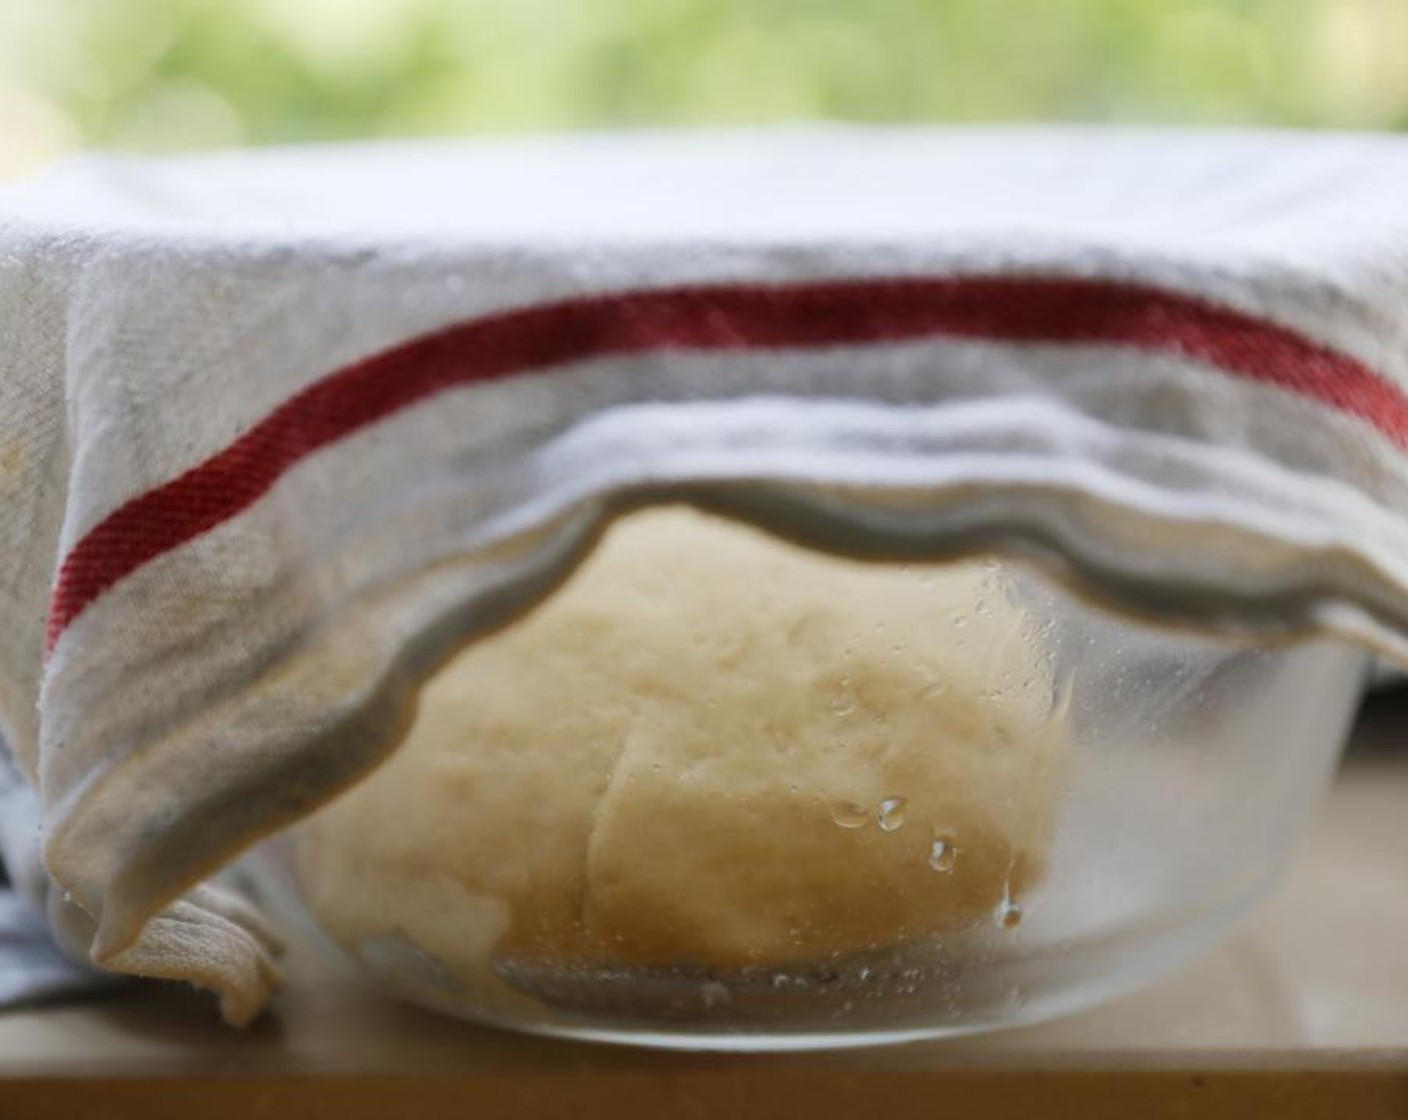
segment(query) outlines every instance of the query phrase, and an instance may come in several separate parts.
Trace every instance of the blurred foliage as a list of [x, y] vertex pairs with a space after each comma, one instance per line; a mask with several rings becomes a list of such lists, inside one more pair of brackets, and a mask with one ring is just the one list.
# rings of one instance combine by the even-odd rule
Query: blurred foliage
[[736, 124], [811, 117], [908, 121], [1055, 119], [1272, 123], [1314, 126], [1393, 127], [1408, 124], [1408, 0], [595, 0], [0, 0], [0, 174], [83, 144], [153, 150], [321, 138], [678, 123]]

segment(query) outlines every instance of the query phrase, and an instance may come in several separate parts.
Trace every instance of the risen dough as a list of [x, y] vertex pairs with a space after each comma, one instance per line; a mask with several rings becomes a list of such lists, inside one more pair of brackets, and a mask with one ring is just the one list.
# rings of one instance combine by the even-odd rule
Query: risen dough
[[414, 728], [391, 761], [304, 827], [298, 867], [315, 916], [349, 949], [386, 935], [411, 941], [464, 983], [479, 982], [494, 960], [627, 965], [683, 965], [715, 971], [816, 961], [986, 922], [1037, 876], [1049, 828], [1063, 729], [1052, 713], [1053, 682], [1033, 624], [994, 572], [980, 565], [897, 568], [841, 560], [789, 546], [750, 528], [681, 508], [665, 508], [621, 520], [561, 592], [517, 625], [465, 651], [425, 687]]

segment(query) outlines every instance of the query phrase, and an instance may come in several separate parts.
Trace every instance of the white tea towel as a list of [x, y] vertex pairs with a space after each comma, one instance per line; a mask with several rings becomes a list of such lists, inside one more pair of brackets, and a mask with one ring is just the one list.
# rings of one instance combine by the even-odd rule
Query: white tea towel
[[232, 1022], [256, 1015], [276, 977], [257, 910], [204, 881], [235, 854], [334, 795], [396, 745], [422, 679], [457, 646], [550, 589], [615, 513], [637, 502], [684, 498], [822, 547], [894, 557], [946, 555], [989, 546], [1039, 556], [1118, 607], [1274, 638], [1328, 630], [1408, 662], [1408, 143], [1363, 135], [802, 129], [739, 134], [653, 135], [276, 151], [155, 161], [93, 157], [0, 195], [0, 519], [0, 718], [21, 770], [41, 795], [47, 870], [81, 916], [67, 931], [105, 969], [188, 978], [218, 990]]
[[278, 980], [269, 958], [279, 950], [279, 941], [254, 905], [259, 896], [252, 878], [240, 864], [222, 870], [156, 921], [165, 933], [127, 952], [107, 969], [98, 969], [88, 959], [94, 931], [93, 919], [44, 872], [41, 859], [42, 811], [38, 794], [0, 759], [0, 1008], [22, 1006], [106, 988], [127, 979], [122, 973], [203, 984], [219, 992], [225, 1017], [237, 1022], [251, 1019]]

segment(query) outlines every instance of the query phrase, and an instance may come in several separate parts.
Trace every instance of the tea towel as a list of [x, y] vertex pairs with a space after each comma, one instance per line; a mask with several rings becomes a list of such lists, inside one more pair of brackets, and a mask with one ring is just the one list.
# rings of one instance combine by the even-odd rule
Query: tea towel
[[[1408, 142], [1371, 136], [1078, 130], [814, 128], [291, 149], [153, 160], [93, 155], [0, 194], [0, 724], [36, 814], [57, 936], [104, 970], [188, 979], [216, 990], [232, 1023], [255, 1017], [276, 984], [275, 940], [254, 903], [208, 880], [237, 853], [333, 797], [396, 746], [420, 683], [452, 651], [543, 596], [587, 552], [609, 518], [639, 503], [685, 499], [818, 547], [884, 558], [937, 557], [990, 548], [1029, 556], [1116, 608], [1273, 640], [1329, 632], [1408, 662]], [[16, 878], [38, 884], [31, 844], [10, 834], [4, 857]]]

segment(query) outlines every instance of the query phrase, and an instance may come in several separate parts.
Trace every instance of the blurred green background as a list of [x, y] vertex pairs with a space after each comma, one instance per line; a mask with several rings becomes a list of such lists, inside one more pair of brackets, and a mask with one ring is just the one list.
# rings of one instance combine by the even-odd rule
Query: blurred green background
[[1305, 126], [1390, 128], [1408, 125], [1408, 0], [591, 0], [0, 0], [0, 175], [17, 173], [82, 145], [161, 150], [310, 139], [678, 123], [749, 123], [817, 117], [911, 121], [1054, 119], [1272, 123]]

